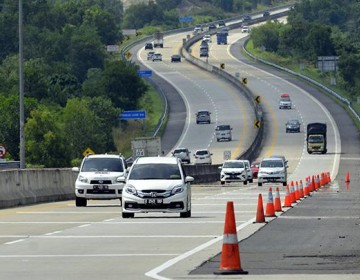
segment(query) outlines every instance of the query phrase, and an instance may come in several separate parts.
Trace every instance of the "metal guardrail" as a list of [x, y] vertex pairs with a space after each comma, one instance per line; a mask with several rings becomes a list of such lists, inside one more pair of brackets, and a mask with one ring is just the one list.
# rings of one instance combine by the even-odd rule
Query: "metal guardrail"
[[301, 78], [302, 79], [322, 89], [333, 96], [346, 105], [356, 119], [360, 122], [360, 116], [355, 110], [352, 106], [350, 101], [331, 89], [316, 81], [311, 79], [308, 77], [299, 73], [286, 68], [275, 64], [260, 58], [251, 53], [247, 50], [246, 49], [244, 44], [243, 49], [247, 54], [248, 55], [257, 61], [261, 62], [262, 63], [273, 67]]

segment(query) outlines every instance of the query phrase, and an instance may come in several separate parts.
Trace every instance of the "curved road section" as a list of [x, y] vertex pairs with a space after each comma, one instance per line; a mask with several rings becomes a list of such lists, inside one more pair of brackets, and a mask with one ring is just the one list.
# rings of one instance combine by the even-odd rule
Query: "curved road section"
[[[329, 137], [331, 142], [328, 154], [323, 156], [306, 154], [306, 150], [289, 149], [284, 151], [291, 153], [293, 162], [294, 157], [301, 158], [293, 170], [293, 178], [305, 175], [304, 170], [323, 168], [331, 168], [333, 181], [331, 185], [317, 192], [280, 216], [250, 237], [240, 242], [240, 252], [242, 267], [257, 279], [268, 279], [269, 275], [273, 275], [278, 279], [293, 277], [297, 279], [307, 279], [311, 274], [311, 279], [360, 279], [360, 254], [356, 244], [360, 244], [359, 225], [359, 196], [360, 144], [359, 132], [345, 110], [332, 99], [307, 84], [284, 73], [248, 60], [241, 55], [242, 41], [238, 41], [231, 46], [231, 54], [237, 58], [243, 70], [243, 74], [258, 85], [262, 81], [268, 81], [269, 88], [282, 89], [278, 93], [286, 91], [292, 95], [296, 108], [290, 117], [300, 118], [304, 124], [311, 121], [325, 121], [332, 126]], [[192, 275], [207, 274], [211, 279], [215, 279], [210, 276], [220, 265], [220, 254], [191, 273]], [[263, 97], [269, 104], [267, 112], [269, 122], [276, 123], [282, 117], [279, 111], [279, 118], [272, 118], [273, 112], [270, 103], [275, 101], [267, 95]], [[270, 130], [268, 141], [264, 148], [263, 152], [266, 156], [272, 148], [271, 142], [273, 137]], [[276, 152], [289, 146], [282, 144], [275, 147]], [[279, 134], [280, 142], [287, 136]], [[350, 182], [344, 181], [350, 173]], [[292, 84], [292, 89], [282, 87]], [[328, 161], [329, 156], [337, 160]], [[294, 143], [300, 139], [294, 139]]]

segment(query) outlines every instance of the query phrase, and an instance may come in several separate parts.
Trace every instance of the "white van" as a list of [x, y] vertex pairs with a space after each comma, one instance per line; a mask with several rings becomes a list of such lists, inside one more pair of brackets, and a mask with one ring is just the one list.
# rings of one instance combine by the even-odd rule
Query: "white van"
[[232, 129], [230, 125], [217, 125], [215, 129], [216, 137], [217, 141], [225, 140], [230, 141], [232, 140]]
[[262, 186], [263, 183], [282, 183], [284, 187], [285, 186], [287, 185], [287, 163], [281, 158], [275, 158], [269, 157], [271, 158], [264, 158], [261, 162], [259, 166], [258, 175], [258, 186]]

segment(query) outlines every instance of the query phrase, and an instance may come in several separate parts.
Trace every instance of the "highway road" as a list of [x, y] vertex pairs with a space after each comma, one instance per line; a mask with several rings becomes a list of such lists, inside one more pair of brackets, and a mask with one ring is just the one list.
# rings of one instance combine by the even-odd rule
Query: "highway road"
[[[160, 51], [164, 57], [162, 62], [157, 61], [153, 62], [146, 59], [148, 51], [145, 51], [143, 47], [139, 49], [138, 56], [139, 60], [142, 60], [146, 67], [173, 85], [180, 94], [186, 105], [185, 127], [179, 127], [183, 132], [174, 147], [186, 147], [193, 153], [198, 149], [208, 148], [213, 154], [213, 164], [222, 164], [225, 151], [230, 151], [234, 158], [248, 148], [253, 141], [257, 132], [253, 125], [253, 122], [255, 118], [254, 111], [250, 103], [239, 93], [238, 89], [228, 83], [224, 80], [204, 71], [200, 71], [190, 63], [184, 60], [180, 63], [172, 63], [170, 59], [172, 54], [178, 53], [184, 39], [188, 33], [166, 37], [163, 50], [158, 48], [154, 51]], [[215, 127], [220, 124], [229, 124], [232, 128], [233, 140], [229, 142], [217, 142], [215, 136]], [[207, 110], [211, 112], [211, 124], [196, 124], [196, 117], [195, 113], [201, 110]]]
[[[123, 220], [120, 215], [121, 209], [114, 201], [90, 201], [87, 208], [76, 208], [73, 201], [58, 202], [17, 208], [0, 210], [0, 279], [149, 279], [219, 279], [226, 278], [239, 279], [239, 276], [216, 276], [212, 274], [219, 269], [219, 256], [222, 246], [226, 202], [234, 201], [237, 229], [243, 268], [249, 271], [248, 279], [308, 279], [309, 275], [314, 279], [359, 279], [358, 227], [359, 223], [359, 207], [354, 200], [359, 198], [359, 172], [359, 150], [355, 134], [343, 131], [352, 127], [339, 107], [333, 107], [324, 99], [325, 106], [314, 98], [310, 89], [303, 90], [302, 85], [289, 83], [284, 77], [278, 78], [269, 69], [259, 70], [237, 55], [238, 49], [231, 50], [230, 46], [212, 46], [209, 62], [217, 64], [221, 61], [226, 64], [226, 70], [248, 77], [248, 85], [255, 94], [261, 95], [265, 114], [267, 118], [266, 127], [267, 133], [261, 157], [273, 154], [285, 154], [289, 161], [290, 180], [297, 180], [326, 171], [330, 171], [334, 179], [339, 172], [341, 177], [331, 185], [295, 205], [277, 218], [267, 218], [268, 223], [254, 223], [259, 193], [266, 199], [269, 185], [264, 186], [231, 184], [221, 187], [218, 183], [193, 186], [192, 218], [180, 219], [178, 215], [158, 214], [139, 214], [133, 219]], [[176, 146], [185, 145], [192, 148], [207, 146], [216, 154], [214, 160], [219, 162], [224, 149], [231, 149], [233, 154], [244, 148], [251, 139], [253, 131], [253, 123], [249, 123], [251, 112], [235, 89], [221, 80], [199, 70], [185, 62], [172, 64], [168, 59], [185, 34], [165, 39], [174, 42], [163, 50], [165, 62], [145, 62], [153, 70], [170, 81], [185, 100], [184, 104], [190, 112], [183, 115], [185, 127]], [[299, 117], [304, 125], [315, 118], [329, 123], [329, 154], [308, 156], [304, 150], [305, 133], [286, 135], [282, 126], [288, 117]], [[217, 143], [213, 138], [215, 123], [229, 121], [235, 127], [236, 141]], [[213, 112], [214, 122], [210, 125], [195, 125], [193, 111], [205, 107]], [[289, 92], [296, 106], [294, 110], [287, 111], [279, 110], [277, 106], [278, 98], [281, 92]], [[352, 167], [352, 183], [345, 188], [343, 180], [344, 167], [336, 162], [341, 157]], [[244, 35], [232, 31], [229, 38], [235, 46]], [[145, 52], [140, 48], [138, 58], [145, 58]], [[335, 119], [331, 116], [330, 109], [339, 112]], [[284, 188], [279, 186], [282, 199], [284, 196]], [[350, 140], [340, 138], [345, 133]], [[336, 261], [336, 256], [343, 257], [342, 261]], [[174, 91], [174, 99], [179, 98]], [[238, 122], [234, 121], [234, 113], [237, 118]]]

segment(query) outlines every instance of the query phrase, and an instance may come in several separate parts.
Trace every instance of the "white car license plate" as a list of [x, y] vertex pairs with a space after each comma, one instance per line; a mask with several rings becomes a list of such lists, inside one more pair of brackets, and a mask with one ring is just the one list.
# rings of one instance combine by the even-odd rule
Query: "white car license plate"
[[109, 187], [106, 185], [94, 185], [93, 188], [95, 190], [108, 190]]
[[146, 199], [145, 202], [145, 204], [150, 205], [148, 204], [152, 205], [157, 204], [162, 204], [163, 202], [163, 200], [161, 199]]

